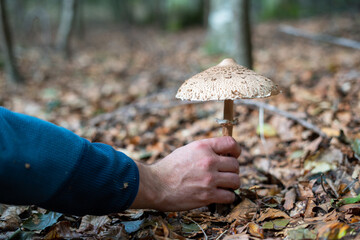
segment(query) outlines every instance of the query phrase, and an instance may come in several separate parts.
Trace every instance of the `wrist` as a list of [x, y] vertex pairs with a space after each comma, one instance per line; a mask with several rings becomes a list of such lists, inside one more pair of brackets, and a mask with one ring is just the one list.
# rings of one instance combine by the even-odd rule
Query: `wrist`
[[152, 165], [148, 165], [135, 161], [137, 165], [139, 172], [139, 189], [136, 197], [130, 208], [145, 209], [157, 209], [161, 202], [162, 197], [160, 183], [158, 180], [158, 177], [155, 170]]

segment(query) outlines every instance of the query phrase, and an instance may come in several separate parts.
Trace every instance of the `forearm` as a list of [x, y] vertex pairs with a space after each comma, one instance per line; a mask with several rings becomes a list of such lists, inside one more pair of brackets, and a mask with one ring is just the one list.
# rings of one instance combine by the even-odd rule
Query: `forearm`
[[131, 159], [107, 145], [90, 142], [65, 129], [35, 118], [10, 112], [0, 106], [0, 203], [29, 205], [33, 204], [57, 211], [81, 215], [86, 214], [104, 214], [112, 212], [117, 212], [126, 208], [131, 204], [137, 192], [139, 179], [137, 167]]

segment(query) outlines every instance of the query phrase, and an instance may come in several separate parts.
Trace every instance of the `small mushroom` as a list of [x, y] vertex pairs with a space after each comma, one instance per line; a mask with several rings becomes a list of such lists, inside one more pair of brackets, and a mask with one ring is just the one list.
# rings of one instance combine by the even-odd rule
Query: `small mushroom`
[[232, 129], [236, 122], [233, 117], [234, 115], [234, 110], [233, 99], [241, 99], [265, 98], [279, 93], [278, 87], [269, 79], [256, 73], [255, 72], [236, 63], [233, 59], [227, 58], [222, 61], [217, 65], [195, 75], [184, 82], [177, 92], [176, 97], [182, 100], [197, 101], [224, 100], [224, 120], [217, 121], [223, 126], [223, 136], [232, 136]]

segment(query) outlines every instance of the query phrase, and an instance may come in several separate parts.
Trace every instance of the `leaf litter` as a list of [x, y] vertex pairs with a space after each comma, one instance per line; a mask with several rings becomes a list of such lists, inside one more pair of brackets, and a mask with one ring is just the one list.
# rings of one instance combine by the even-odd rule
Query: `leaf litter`
[[[360, 55], [355, 51], [319, 43], [310, 43], [277, 32], [280, 23], [270, 23], [254, 25], [254, 55], [256, 71], [276, 81], [282, 88], [283, 94], [267, 100], [268, 103], [316, 125], [326, 134], [326, 138], [320, 136], [293, 120], [275, 114], [269, 115], [265, 112], [265, 148], [259, 138], [258, 121], [258, 110], [236, 105], [240, 125], [234, 128], [234, 137], [243, 148], [240, 163], [241, 187], [238, 192], [240, 200], [229, 207], [225, 215], [210, 212], [206, 207], [185, 212], [160, 213], [152, 210], [131, 210], [106, 216], [90, 216], [78, 217], [49, 212], [34, 206], [25, 207], [0, 205], [0, 238], [45, 239], [77, 238], [86, 239], [352, 239], [360, 236], [360, 186], [359, 182], [360, 128]], [[114, 30], [106, 35], [111, 44], [104, 45], [101, 37], [106, 29], [95, 29], [88, 33], [88, 47], [77, 48], [71, 64], [50, 55], [51, 61], [44, 61], [37, 49], [24, 50], [19, 63], [30, 81], [23, 87], [9, 90], [4, 82], [0, 92], [0, 104], [15, 111], [31, 114], [65, 127], [90, 140], [108, 143], [133, 158], [149, 163], [157, 161], [178, 147], [198, 139], [220, 136], [220, 130], [214, 118], [221, 118], [221, 104], [208, 103], [188, 105], [174, 99], [175, 89], [188, 77], [218, 62], [223, 56], [206, 56], [201, 49], [207, 33], [201, 29], [191, 29], [176, 33], [159, 34], [156, 29], [128, 30], [128, 34], [121, 34]], [[327, 17], [320, 17], [305, 21], [293, 21], [288, 24], [325, 31], [330, 31]], [[358, 27], [354, 21], [349, 21], [342, 31]], [[349, 16], [337, 16], [338, 20], [347, 20]], [[131, 36], [131, 44], [126, 36]], [[119, 49], [120, 55], [113, 49]], [[338, 34], [343, 34], [339, 27]]]

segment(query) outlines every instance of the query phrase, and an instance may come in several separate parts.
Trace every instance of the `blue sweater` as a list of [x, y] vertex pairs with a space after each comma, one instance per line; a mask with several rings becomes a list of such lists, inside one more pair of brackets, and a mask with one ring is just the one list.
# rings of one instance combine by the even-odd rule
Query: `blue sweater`
[[77, 215], [93, 214], [98, 215], [119, 212], [129, 207], [132, 203], [137, 193], [139, 184], [139, 173], [135, 162], [124, 154], [114, 150], [111, 146], [100, 143], [92, 143], [68, 130], [37, 118], [12, 112], [0, 106], [0, 203], [23, 205], [35, 205], [55, 211]]

